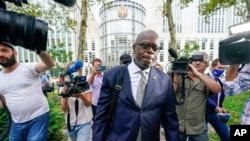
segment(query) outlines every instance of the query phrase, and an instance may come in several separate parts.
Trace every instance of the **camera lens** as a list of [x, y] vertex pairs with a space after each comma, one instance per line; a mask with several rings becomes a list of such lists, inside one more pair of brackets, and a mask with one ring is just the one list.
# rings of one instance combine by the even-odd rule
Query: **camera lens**
[[32, 16], [30, 16], [0, 9], [0, 26], [1, 30], [0, 35], [0, 41], [10, 42], [14, 45], [21, 46], [27, 49], [33, 50], [39, 53], [41, 51], [45, 51], [46, 49], [47, 37], [48, 25], [47, 23]]

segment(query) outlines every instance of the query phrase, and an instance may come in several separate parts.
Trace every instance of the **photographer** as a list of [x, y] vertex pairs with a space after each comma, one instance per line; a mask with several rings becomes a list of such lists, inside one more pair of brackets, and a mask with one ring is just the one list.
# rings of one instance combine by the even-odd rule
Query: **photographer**
[[203, 55], [203, 60], [197, 61], [192, 61], [189, 65], [189, 69], [186, 75], [174, 73], [174, 85], [176, 93], [176, 98], [177, 102], [176, 111], [178, 116], [179, 124], [179, 136], [180, 141], [186, 141], [188, 137], [191, 141], [208, 141], [208, 137], [206, 131], [205, 122], [206, 104], [209, 92], [209, 90], [215, 93], [220, 93], [221, 89], [220, 85], [203, 73], [209, 64], [209, 59], [208, 55], [204, 52], [197, 52], [192, 55]]
[[[69, 85], [64, 85], [64, 86], [60, 88], [60, 94], [62, 95], [61, 100], [61, 107], [62, 109], [65, 113], [65, 119], [67, 126], [67, 131], [69, 136], [72, 141], [78, 141], [82, 140], [84, 141], [88, 141], [90, 136], [91, 130], [91, 123], [93, 116], [91, 108], [92, 96], [92, 91], [89, 87], [89, 89], [82, 92], [73, 93], [72, 95], [66, 92], [68, 92], [69, 88], [73, 86], [70, 83], [70, 87]], [[81, 76], [81, 71], [82, 67], [75, 72], [71, 74], [73, 78], [74, 77]], [[72, 62], [68, 65], [72, 64]]]
[[12, 120], [9, 138], [10, 141], [25, 140], [47, 141], [49, 118], [49, 106], [47, 100], [44, 96], [42, 90], [40, 79], [40, 73], [46, 71], [54, 66], [54, 62], [52, 58], [46, 51], [42, 51], [38, 54], [41, 59], [41, 62], [35, 63], [27, 63], [29, 62], [20, 63], [16, 61], [17, 52], [12, 44], [5, 42], [0, 42], [0, 65], [4, 68], [0, 73], [0, 92], [4, 97], [6, 101], [7, 106], [11, 114]]
[[[239, 94], [242, 92], [250, 89], [250, 63], [246, 64], [242, 64], [240, 67], [240, 64], [232, 65], [230, 65], [229, 69], [226, 76], [225, 93], [226, 95], [230, 95], [231, 96]], [[250, 124], [250, 116], [249, 118], [250, 112], [250, 98], [249, 96], [245, 103], [243, 112], [242, 113], [240, 123], [244, 125], [245, 124]]]
[[104, 74], [100, 69], [101, 65], [102, 67], [102, 63], [101, 59], [97, 58], [95, 58], [92, 62], [92, 70], [91, 75], [90, 73], [87, 77], [87, 79], [90, 85], [92, 90], [93, 90], [92, 95], [92, 108], [93, 116], [95, 116], [97, 104], [99, 99], [101, 86], [102, 86], [103, 74]]

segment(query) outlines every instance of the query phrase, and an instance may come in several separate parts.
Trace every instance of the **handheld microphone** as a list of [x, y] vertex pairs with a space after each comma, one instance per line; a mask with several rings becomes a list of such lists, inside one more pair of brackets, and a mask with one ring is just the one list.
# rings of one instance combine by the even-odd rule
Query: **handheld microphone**
[[76, 1], [74, 0], [54, 0], [54, 1], [64, 5], [70, 7], [74, 5]]
[[177, 58], [178, 58], [177, 52], [172, 48], [169, 48], [168, 51], [171, 56], [176, 59]]
[[69, 66], [64, 75], [71, 74], [82, 67], [83, 65], [84, 64], [80, 61], [76, 61], [75, 63]]

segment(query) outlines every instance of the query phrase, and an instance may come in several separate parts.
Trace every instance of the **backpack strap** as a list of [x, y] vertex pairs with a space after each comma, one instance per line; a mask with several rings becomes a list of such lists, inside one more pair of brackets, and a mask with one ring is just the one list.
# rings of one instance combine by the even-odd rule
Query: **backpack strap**
[[113, 91], [111, 104], [109, 108], [109, 112], [107, 118], [107, 123], [104, 130], [104, 138], [105, 140], [108, 133], [109, 133], [109, 129], [111, 125], [111, 121], [115, 110], [116, 108], [117, 103], [119, 96], [120, 90], [121, 92], [123, 79], [125, 68], [127, 66], [121, 66], [120, 71], [120, 75], [119, 79], [114, 88], [114, 91]]

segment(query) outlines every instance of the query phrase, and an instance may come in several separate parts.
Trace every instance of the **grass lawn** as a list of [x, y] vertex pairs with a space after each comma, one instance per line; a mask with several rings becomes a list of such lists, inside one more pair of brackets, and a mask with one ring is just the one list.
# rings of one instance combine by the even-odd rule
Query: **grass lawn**
[[[231, 116], [230, 120], [228, 121], [228, 125], [238, 124], [239, 125], [241, 113], [243, 109], [244, 104], [247, 98], [250, 94], [250, 91], [247, 91], [235, 96], [227, 96], [224, 101], [223, 106], [226, 110], [230, 112]], [[220, 140], [217, 134], [214, 132], [210, 130], [209, 135], [209, 137], [210, 141], [218, 141]]]

